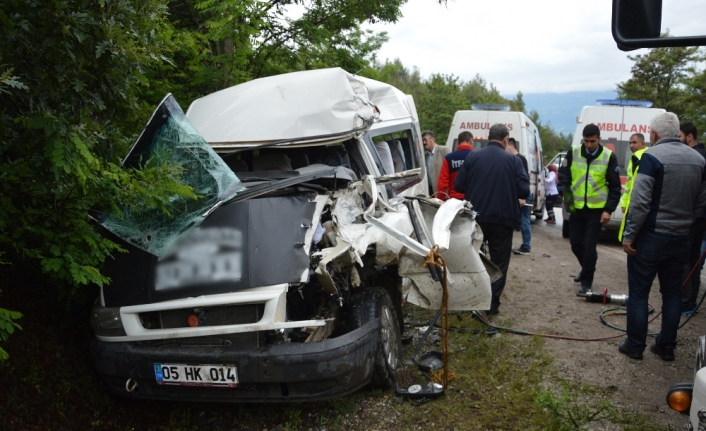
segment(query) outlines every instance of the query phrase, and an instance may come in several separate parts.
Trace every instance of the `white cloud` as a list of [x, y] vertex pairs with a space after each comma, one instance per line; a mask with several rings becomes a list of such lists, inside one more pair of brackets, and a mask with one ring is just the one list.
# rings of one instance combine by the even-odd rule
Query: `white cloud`
[[[618, 49], [611, 35], [611, 0], [497, 0], [489, 1], [449, 0], [446, 6], [440, 5], [434, 0], [410, 0], [402, 9], [403, 17], [395, 24], [388, 25], [378, 24], [365, 26], [378, 31], [387, 31], [390, 39], [378, 53], [378, 60], [399, 58], [406, 67], [418, 66], [424, 77], [433, 73], [454, 74], [464, 80], [470, 80], [478, 73], [489, 82], [495, 85], [502, 94], [575, 91], [594, 90], [615, 90], [616, 84], [629, 78], [632, 62], [626, 56], [647, 51], [641, 50], [626, 53]], [[683, 17], [694, 16], [694, 10], [703, 10], [704, 0], [683, 0], [677, 4], [665, 1], [664, 21], [674, 35], [705, 34], [691, 22], [687, 23]]]

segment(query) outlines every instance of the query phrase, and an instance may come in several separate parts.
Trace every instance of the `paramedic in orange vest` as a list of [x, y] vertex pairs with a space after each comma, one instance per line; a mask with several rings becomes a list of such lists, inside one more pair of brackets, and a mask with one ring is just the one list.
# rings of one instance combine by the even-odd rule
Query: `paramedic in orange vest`
[[464, 199], [464, 194], [454, 190], [454, 181], [466, 157], [473, 149], [472, 145], [473, 135], [467, 131], [462, 131], [457, 138], [458, 145], [456, 150], [446, 155], [443, 161], [437, 183], [437, 192], [436, 197], [444, 201], [450, 198], [455, 198], [460, 200]]
[[617, 208], [621, 195], [621, 181], [617, 158], [614, 153], [600, 144], [600, 130], [594, 123], [584, 126], [582, 144], [569, 150], [566, 155], [565, 166], [560, 167], [560, 182], [565, 200], [565, 208], [569, 211], [570, 241], [572, 251], [581, 265], [581, 271], [574, 280], [581, 283], [580, 293], [591, 291], [597, 262], [597, 245], [602, 226], [610, 221], [612, 212]]

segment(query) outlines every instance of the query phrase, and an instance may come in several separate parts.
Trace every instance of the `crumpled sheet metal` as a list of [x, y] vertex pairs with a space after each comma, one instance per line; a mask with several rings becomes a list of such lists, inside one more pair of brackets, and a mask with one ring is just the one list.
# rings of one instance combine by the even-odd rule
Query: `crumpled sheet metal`
[[[491, 292], [491, 278], [477, 250], [471, 243], [472, 234], [478, 242], [479, 227], [471, 216], [461, 216], [460, 213], [470, 212], [462, 201], [445, 201], [434, 215], [431, 228], [433, 239], [438, 235], [442, 236], [442, 240], [435, 243], [447, 247], [442, 253], [450, 274], [448, 286], [449, 310], [486, 310], [490, 308]], [[441, 305], [442, 287], [440, 283], [432, 279], [427, 268], [423, 267], [425, 257], [406, 249], [399, 258], [399, 273], [403, 278], [403, 294], [408, 302], [428, 309], [439, 309]], [[434, 208], [429, 205], [419, 205], [424, 215], [424, 222], [428, 224]], [[448, 233], [442, 235], [441, 231], [449, 229]]]
[[[376, 188], [368, 183], [365, 188], [365, 180], [351, 184], [348, 189], [335, 195], [335, 204], [332, 209], [332, 216], [337, 233], [341, 239], [350, 244], [352, 250], [360, 257], [364, 255], [370, 245], [374, 244], [376, 248], [376, 265], [385, 266], [396, 263], [404, 245], [398, 241], [390, 240], [390, 231], [381, 229], [376, 223], [371, 223], [368, 217], [363, 210], [364, 203], [362, 195], [363, 190], [373, 197], [373, 201], [366, 212], [373, 213], [378, 202], [376, 193], [370, 193]], [[406, 207], [400, 204], [389, 206], [393, 211], [381, 212], [378, 216], [383, 226], [395, 226], [403, 235], [408, 237], [413, 231], [412, 225]], [[358, 262], [362, 265], [362, 261]]]
[[339, 265], [350, 265], [360, 259], [351, 249], [351, 245], [340, 238], [337, 238], [337, 246], [325, 249], [324, 255], [318, 264], [315, 273], [324, 290], [329, 293], [333, 294], [337, 292], [334, 280], [328, 268], [329, 262], [335, 266]]
[[[423, 264], [430, 247], [412, 239], [413, 228], [407, 207], [399, 203], [391, 205], [394, 211], [376, 213], [378, 206], [377, 185], [374, 178], [366, 176], [361, 181], [351, 184], [347, 190], [336, 194], [332, 215], [338, 235], [348, 243], [358, 256], [363, 256], [371, 243], [376, 246], [378, 265], [387, 265], [398, 261], [399, 273], [403, 278], [403, 293], [410, 302], [425, 308], [438, 309], [441, 303], [442, 288], [439, 282], [433, 280]], [[431, 236], [431, 242], [437, 245], [436, 236], [441, 240], [441, 248], [449, 270], [449, 309], [454, 310], [478, 310], [489, 309], [491, 296], [490, 277], [478, 251], [483, 238], [467, 203], [456, 199], [445, 202], [438, 208], [434, 205], [418, 205], [422, 217], [418, 217], [426, 235]], [[372, 198], [367, 208], [363, 209], [363, 191]]]

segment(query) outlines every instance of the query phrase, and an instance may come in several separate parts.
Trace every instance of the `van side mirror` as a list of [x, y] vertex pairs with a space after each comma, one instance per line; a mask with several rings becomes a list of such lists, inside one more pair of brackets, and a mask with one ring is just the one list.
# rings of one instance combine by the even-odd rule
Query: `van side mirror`
[[612, 11], [612, 31], [613, 37], [619, 49], [625, 51], [629, 51], [641, 48], [675, 47], [684, 46], [701, 46], [706, 45], [706, 36], [670, 37], [660, 37], [662, 14], [662, 0], [613, 0]]

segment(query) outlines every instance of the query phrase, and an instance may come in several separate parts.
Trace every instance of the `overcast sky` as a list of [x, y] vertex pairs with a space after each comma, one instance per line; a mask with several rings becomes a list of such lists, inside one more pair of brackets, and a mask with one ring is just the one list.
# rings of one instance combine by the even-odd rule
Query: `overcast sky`
[[[478, 74], [497, 87], [501, 94], [552, 92], [615, 90], [616, 84], [629, 78], [632, 64], [627, 55], [648, 52], [639, 50], [626, 53], [617, 48], [611, 33], [611, 0], [449, 0], [445, 7], [434, 0], [410, 0], [402, 9], [403, 17], [395, 24], [366, 25], [366, 28], [388, 32], [389, 40], [377, 55], [379, 60], [399, 58], [406, 67], [417, 66], [424, 78], [434, 73], [453, 74], [468, 81]], [[672, 35], [706, 34], [704, 20], [706, 9], [706, 0], [664, 0], [663, 29], [669, 28]]]

